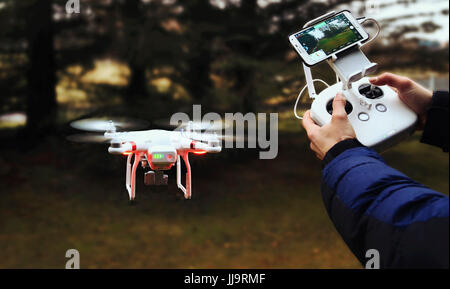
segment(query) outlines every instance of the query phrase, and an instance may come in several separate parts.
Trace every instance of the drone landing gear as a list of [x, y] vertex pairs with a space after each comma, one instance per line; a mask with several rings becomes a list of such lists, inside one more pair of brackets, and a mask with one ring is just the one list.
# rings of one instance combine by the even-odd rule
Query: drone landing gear
[[[184, 194], [185, 199], [191, 199], [191, 169], [189, 161], [188, 152], [184, 152], [182, 156], [178, 156], [177, 161], [177, 184], [178, 188], [182, 190]], [[127, 156], [126, 177], [126, 188], [131, 202], [135, 199], [136, 170], [139, 164], [144, 158], [144, 154], [138, 153], [132, 153]], [[147, 185], [167, 185], [168, 180], [168, 176], [162, 173], [164, 171], [150, 171], [145, 174], [144, 183]], [[181, 182], [181, 158], [183, 158], [187, 169], [186, 176], [186, 186], [183, 186]], [[131, 162], [134, 155], [133, 165]]]
[[182, 157], [185, 163], [187, 169], [186, 178], [186, 187], [183, 186], [181, 182], [181, 165], [180, 156], [178, 156], [177, 161], [177, 185], [179, 189], [183, 191], [186, 200], [187, 199], [191, 199], [191, 169], [188, 156], [189, 152], [184, 152], [186, 153], [183, 153]]
[[[142, 158], [142, 154], [132, 153], [130, 154], [129, 154], [127, 159], [126, 176], [126, 186], [129, 196], [131, 202], [135, 199], [135, 188], [136, 170], [138, 165]], [[131, 164], [131, 160], [133, 156], [134, 154], [134, 161], [132, 166]]]

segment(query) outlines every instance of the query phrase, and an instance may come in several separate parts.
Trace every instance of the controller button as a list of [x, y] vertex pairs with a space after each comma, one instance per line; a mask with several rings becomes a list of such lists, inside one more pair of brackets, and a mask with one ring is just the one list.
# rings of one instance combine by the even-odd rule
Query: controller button
[[384, 94], [382, 90], [378, 87], [376, 87], [372, 89], [373, 95], [376, 97], [374, 98], [379, 98], [383, 96]]
[[366, 94], [370, 92], [371, 90], [371, 84], [363, 84], [359, 86], [358, 90], [360, 94], [366, 96]]
[[386, 106], [382, 104], [378, 104], [377, 103], [376, 108], [379, 112], [386, 112], [387, 110]]
[[371, 99], [375, 99], [376, 97], [373, 92], [374, 91], [368, 91], [370, 92], [366, 93], [365, 97]]
[[369, 115], [367, 113], [361, 112], [363, 113], [359, 113], [358, 116], [359, 120], [364, 121], [368, 121], [369, 119]]
[[[332, 103], [333, 103], [334, 98], [330, 100], [329, 100], [326, 106], [326, 109], [329, 114], [332, 115], [333, 111]], [[346, 101], [345, 109], [347, 114], [349, 114], [353, 111], [353, 107], [351, 103], [348, 101]]]
[[376, 99], [382, 97], [384, 94], [381, 88], [374, 86], [370, 84], [361, 84], [358, 89], [359, 93], [367, 98], [372, 99]]

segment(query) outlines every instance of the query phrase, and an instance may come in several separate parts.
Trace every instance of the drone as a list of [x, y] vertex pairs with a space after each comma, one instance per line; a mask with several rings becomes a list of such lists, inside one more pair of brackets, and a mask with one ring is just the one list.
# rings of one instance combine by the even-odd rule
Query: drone
[[[216, 133], [209, 133], [205, 132], [205, 125], [198, 125], [192, 122], [182, 124], [172, 131], [159, 129], [117, 132], [117, 122], [110, 120], [83, 119], [70, 123], [73, 128], [87, 131], [104, 132], [104, 135], [74, 135], [68, 138], [68, 140], [86, 142], [107, 142], [110, 144], [108, 151], [110, 154], [127, 156], [126, 169], [126, 187], [130, 201], [134, 201], [135, 197], [136, 181], [136, 171], [139, 163], [143, 169], [148, 171], [144, 173], [144, 184], [158, 186], [168, 184], [168, 176], [163, 172], [169, 170], [176, 164], [177, 170], [177, 186], [184, 194], [185, 199], [191, 199], [192, 195], [191, 170], [189, 159], [189, 152], [199, 156], [208, 153], [218, 153], [222, 151], [221, 142]], [[187, 170], [186, 174], [185, 185], [182, 184], [181, 177], [181, 159], [183, 159]], [[130, 124], [129, 120], [118, 124], [123, 128]]]

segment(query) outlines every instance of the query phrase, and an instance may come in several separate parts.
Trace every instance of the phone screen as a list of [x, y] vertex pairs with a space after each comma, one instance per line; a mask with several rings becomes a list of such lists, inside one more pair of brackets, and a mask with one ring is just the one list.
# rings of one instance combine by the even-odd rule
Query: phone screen
[[341, 13], [337, 15], [313, 26], [294, 35], [313, 61], [318, 61], [331, 54], [339, 50], [363, 39], [362, 35], [358, 31], [344, 14]]

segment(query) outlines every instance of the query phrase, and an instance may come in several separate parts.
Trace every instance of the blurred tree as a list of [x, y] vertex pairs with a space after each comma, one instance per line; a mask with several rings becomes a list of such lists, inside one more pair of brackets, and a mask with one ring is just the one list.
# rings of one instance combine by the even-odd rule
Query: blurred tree
[[127, 42], [126, 44], [127, 48], [126, 59], [131, 72], [127, 92], [126, 101], [133, 102], [138, 97], [147, 96], [146, 64], [143, 55], [146, 47], [143, 47], [145, 35], [145, 14], [144, 7], [140, 0], [127, 0], [125, 1], [119, 1], [120, 9], [123, 22], [124, 35]]
[[186, 87], [194, 102], [201, 102], [207, 99], [212, 90], [211, 71], [211, 66], [214, 59], [214, 39], [223, 34], [227, 24], [223, 22], [223, 11], [212, 5], [209, 0], [194, 0], [183, 3], [183, 12], [179, 19], [184, 28], [183, 37], [184, 42], [183, 52], [184, 62], [180, 63], [181, 77], [180, 81]]
[[57, 68], [60, 72], [72, 65], [79, 64], [85, 69], [91, 68], [95, 59], [106, 55], [114, 37], [114, 11], [110, 1], [104, 0], [87, 0], [81, 1], [81, 13], [67, 14], [65, 8], [66, 0], [53, 0], [53, 9], [55, 48], [55, 53]]
[[52, 21], [53, 13], [51, 0], [29, 0], [22, 4], [26, 12], [26, 31], [28, 64], [27, 77], [28, 88], [27, 97], [27, 114], [26, 135], [33, 138], [39, 135], [42, 131], [53, 127], [56, 114], [56, 100], [55, 85], [56, 81], [55, 74], [55, 66], [53, 40], [53, 26]]
[[244, 1], [228, 1], [227, 19], [222, 23], [226, 23], [226, 33], [224, 37], [224, 51], [228, 56], [223, 67], [224, 73], [234, 81], [233, 89], [242, 101], [240, 105], [234, 108], [244, 112], [255, 111], [256, 105], [259, 101], [256, 88], [261, 80], [260, 71], [264, 61], [272, 61], [281, 57], [291, 49], [287, 38], [290, 33], [300, 30], [303, 23], [325, 13], [331, 9], [350, 0], [339, 0], [323, 2], [291, 0], [284, 0], [267, 4], [265, 7], [259, 5], [257, 0], [248, 0]]
[[25, 25], [25, 21], [20, 21], [17, 19], [25, 19], [19, 15], [21, 10], [16, 6], [12, 0], [0, 0], [0, 90], [2, 94], [0, 98], [0, 111], [20, 111], [25, 110], [26, 82], [24, 78], [23, 72], [26, 68], [26, 52]]
[[[54, 122], [57, 107], [55, 88], [57, 77], [69, 73], [66, 68], [76, 64], [85, 71], [91, 68], [95, 60], [101, 58], [112, 58], [126, 63], [131, 71], [127, 89], [120, 92], [127, 103], [139, 104], [141, 99], [150, 99], [157, 90], [148, 87], [150, 79], [165, 77], [187, 90], [193, 101], [205, 105], [214, 104], [215, 97], [224, 95], [228, 109], [245, 112], [256, 110], [261, 99], [260, 90], [276, 73], [269, 67], [272, 62], [285, 63], [286, 52], [293, 52], [286, 37], [291, 33], [298, 31], [305, 22], [350, 1], [346, 0], [318, 1], [296, 0], [283, 0], [270, 2], [253, 0], [192, 0], [188, 1], [172, 0], [81, 0], [81, 14], [67, 14], [65, 8], [66, 0], [0, 0], [0, 86], [3, 96], [0, 100], [0, 110], [27, 110], [28, 117], [27, 132], [44, 131]], [[432, 32], [438, 27], [432, 23], [424, 23], [418, 28], [409, 28]], [[227, 88], [222, 91], [215, 90], [215, 82]], [[432, 67], [437, 67], [441, 62], [437, 63], [426, 62]]]
[[117, 17], [114, 30], [109, 32], [116, 35], [111, 52], [117, 57], [123, 60], [128, 64], [130, 71], [130, 77], [125, 99], [127, 103], [135, 103], [140, 98], [148, 96], [148, 81], [147, 74], [153, 70], [157, 66], [162, 66], [167, 65], [174, 66], [179, 59], [180, 49], [180, 43], [177, 36], [179, 32], [176, 27], [167, 24], [174, 19], [177, 13], [176, 1], [171, 2], [160, 0], [147, 1], [135, 0], [117, 0], [114, 2]]
[[[105, 30], [103, 24], [98, 22], [98, 17], [93, 17], [91, 7], [100, 1], [85, 1], [82, 7], [87, 8], [80, 14], [67, 14], [65, 10], [66, 0], [26, 0], [22, 1], [2, 0], [0, 4], [0, 11], [2, 24], [0, 30], [2, 65], [8, 63], [7, 68], [9, 77], [1, 77], [0, 88], [7, 87], [11, 89], [2, 91], [7, 92], [6, 100], [2, 109], [25, 109], [27, 114], [27, 121], [24, 136], [30, 139], [36, 138], [53, 130], [56, 118], [57, 104], [55, 88], [57, 81], [56, 71], [60, 71], [72, 64], [89, 63], [104, 50], [108, 43], [100, 32]], [[27, 88], [22, 90], [22, 86]]]
[[255, 76], [257, 68], [255, 61], [260, 55], [261, 45], [264, 45], [264, 31], [263, 29], [265, 20], [259, 12], [260, 8], [257, 3], [257, 0], [247, 0], [241, 2], [239, 7], [235, 7], [231, 8], [230, 21], [228, 27], [228, 34], [225, 41], [225, 45], [233, 51], [233, 58], [227, 74], [231, 74], [234, 79], [234, 89], [240, 99], [242, 99], [242, 106], [237, 109], [245, 113], [255, 111]]

